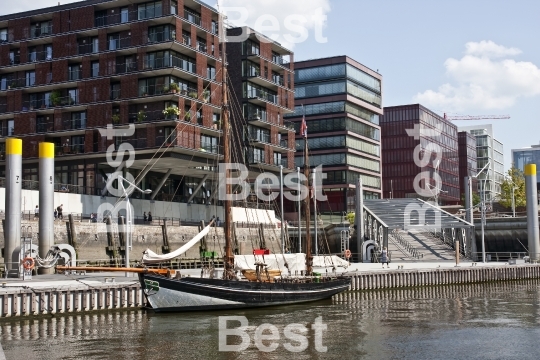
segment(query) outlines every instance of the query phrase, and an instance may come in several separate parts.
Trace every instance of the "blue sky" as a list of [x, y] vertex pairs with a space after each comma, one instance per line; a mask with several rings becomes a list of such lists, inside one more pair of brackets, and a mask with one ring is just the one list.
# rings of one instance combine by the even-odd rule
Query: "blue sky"
[[[295, 59], [300, 60], [337, 55], [346, 55], [383, 74], [383, 105], [390, 106], [418, 102], [441, 114], [445, 112], [454, 115], [477, 115], [510, 114], [511, 120], [494, 120], [455, 122], [458, 126], [493, 123], [495, 136], [505, 145], [505, 168], [511, 165], [510, 150], [540, 143], [540, 50], [538, 46], [540, 1], [534, 0], [451, 0], [389, 0], [369, 1], [347, 0], [221, 0], [222, 7], [241, 6], [248, 8], [249, 17], [246, 22], [253, 26], [262, 15], [276, 16], [282, 30], [274, 33], [282, 37], [287, 34], [294, 36], [299, 34], [288, 30], [283, 25], [288, 14], [305, 15], [308, 40], [294, 45]], [[38, 2], [29, 0], [20, 0], [1, 5], [0, 14], [33, 9]], [[329, 40], [325, 43], [315, 42], [315, 26], [322, 23], [324, 27], [321, 33]], [[56, 5], [59, 0], [40, 0], [40, 7]], [[317, 10], [328, 17], [325, 21], [311, 19]], [[218, 1], [207, 1], [212, 6]], [[73, 1], [60, 0], [62, 4]]]

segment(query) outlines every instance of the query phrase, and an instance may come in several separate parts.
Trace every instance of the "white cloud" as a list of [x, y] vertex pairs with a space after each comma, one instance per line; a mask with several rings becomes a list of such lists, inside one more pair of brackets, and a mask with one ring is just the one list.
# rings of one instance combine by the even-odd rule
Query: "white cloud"
[[492, 58], [514, 56], [522, 53], [521, 49], [513, 48], [507, 48], [501, 45], [498, 45], [492, 41], [486, 41], [484, 40], [479, 42], [469, 42], [465, 44], [466, 50], [466, 54], [470, 55], [477, 56]]
[[[296, 43], [305, 41], [307, 37], [314, 38], [318, 41], [325, 42], [323, 29], [326, 25], [326, 16], [331, 9], [330, 4], [330, 0], [219, 0], [220, 9], [225, 12], [232, 24], [236, 26], [249, 26], [269, 37], [273, 40], [277, 41], [287, 48], [293, 49]], [[275, 29], [265, 30], [264, 28], [271, 25], [270, 18], [276, 19], [275, 25]], [[231, 8], [242, 8], [245, 15], [245, 19], [241, 19], [241, 13], [237, 10]]]
[[461, 111], [469, 109], [503, 109], [513, 106], [520, 97], [532, 97], [540, 95], [540, 70], [535, 64], [501, 57], [507, 57], [521, 53], [519, 49], [500, 46], [490, 41], [484, 41], [477, 43], [466, 43], [466, 54], [460, 59], [449, 58], [445, 61], [446, 75], [451, 79], [451, 83], [444, 84], [436, 90], [428, 90], [417, 94], [413, 100], [433, 108], [449, 111]]

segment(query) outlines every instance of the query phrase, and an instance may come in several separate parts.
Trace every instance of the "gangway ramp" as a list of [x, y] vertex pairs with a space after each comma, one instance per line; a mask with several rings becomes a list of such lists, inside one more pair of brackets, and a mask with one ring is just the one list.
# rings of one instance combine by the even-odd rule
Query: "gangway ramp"
[[[364, 234], [363, 253], [377, 254], [383, 247], [387, 247], [393, 254], [393, 260], [438, 261], [451, 260], [455, 259], [454, 243], [459, 242], [461, 256], [469, 257], [476, 252], [474, 237], [474, 225], [441, 209], [433, 204], [419, 199], [406, 198], [408, 199], [365, 199], [363, 213]], [[451, 239], [446, 244], [441, 240], [437, 234], [442, 238]], [[364, 255], [364, 261], [368, 260]]]

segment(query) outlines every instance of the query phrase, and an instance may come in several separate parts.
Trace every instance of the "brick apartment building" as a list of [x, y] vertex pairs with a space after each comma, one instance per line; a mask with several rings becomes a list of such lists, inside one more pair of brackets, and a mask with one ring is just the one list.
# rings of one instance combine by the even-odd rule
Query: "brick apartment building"
[[[46, 141], [55, 143], [55, 184], [71, 192], [92, 195], [102, 195], [106, 176], [114, 170], [107, 162], [106, 151], [111, 145], [117, 150], [121, 143], [130, 143], [136, 150], [135, 162], [125, 171], [141, 178], [141, 187], [153, 189], [153, 193], [145, 197], [160, 200], [202, 203], [211, 203], [215, 196], [215, 166], [221, 158], [219, 154], [221, 134], [220, 123], [222, 68], [218, 30], [218, 13], [212, 8], [196, 0], [171, 0], [155, 1], [133, 0], [87, 0], [80, 2], [2, 16], [0, 23], [0, 152], [5, 151], [5, 137], [14, 136], [23, 139], [23, 178], [28, 184], [38, 180], [38, 143]], [[115, 128], [134, 123], [135, 134], [121, 137], [99, 132], [112, 123]], [[3, 158], [0, 162], [0, 176], [6, 176]], [[168, 114], [162, 113], [166, 109], [173, 110]]]
[[294, 80], [293, 53], [276, 42], [247, 27], [227, 29], [227, 35], [232, 39], [243, 34], [242, 41], [227, 41], [227, 52], [228, 70], [230, 81], [230, 89], [234, 100], [238, 100], [239, 106], [231, 107], [233, 132], [238, 138], [242, 138], [242, 142], [233, 148], [233, 161], [249, 164], [252, 176], [262, 171], [279, 172], [279, 166], [283, 165], [287, 172], [294, 168], [294, 153], [295, 149], [294, 130], [291, 123], [284, 120], [285, 115], [294, 112]]
[[[319, 202], [318, 209], [321, 213], [341, 215], [344, 211], [355, 211], [355, 186], [358, 176], [362, 178], [365, 198], [382, 198], [381, 177], [380, 130], [379, 119], [382, 115], [382, 76], [369, 68], [346, 56], [337, 56], [305, 61], [295, 62], [295, 112], [286, 116], [288, 120], [293, 121], [297, 131], [295, 163], [297, 167], [304, 167], [304, 140], [299, 131], [300, 126], [304, 113], [307, 125], [310, 168], [322, 165], [327, 178], [323, 180], [324, 193], [329, 198], [327, 202]], [[294, 204], [288, 202], [286, 212], [294, 212]]]
[[[384, 107], [384, 115], [381, 119], [383, 176], [384, 197], [393, 198], [423, 198], [415, 192], [413, 185], [415, 177], [422, 172], [427, 171], [432, 179], [436, 171], [442, 180], [442, 187], [437, 199], [440, 205], [458, 205], [460, 201], [460, 182], [457, 126], [430, 110], [419, 104]], [[434, 164], [434, 154], [432, 160], [424, 167], [417, 166], [413, 159], [414, 149], [420, 144], [422, 153], [431, 142], [440, 146], [442, 153], [442, 159], [436, 170]], [[414, 129], [415, 125], [421, 128], [420, 136], [416, 139], [407, 133], [406, 129]], [[425, 196], [425, 200], [434, 200], [434, 196]], [[435, 184], [432, 180], [430, 189], [434, 189]]]

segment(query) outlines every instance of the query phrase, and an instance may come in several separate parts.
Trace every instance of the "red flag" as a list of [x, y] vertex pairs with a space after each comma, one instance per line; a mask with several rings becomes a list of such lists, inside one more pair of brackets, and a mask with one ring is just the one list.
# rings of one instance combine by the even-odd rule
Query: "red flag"
[[307, 125], [305, 119], [305, 114], [302, 119], [302, 121], [300, 129], [300, 134], [305, 138], [307, 138]]

